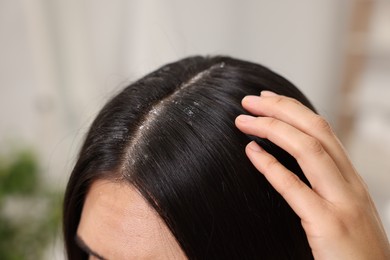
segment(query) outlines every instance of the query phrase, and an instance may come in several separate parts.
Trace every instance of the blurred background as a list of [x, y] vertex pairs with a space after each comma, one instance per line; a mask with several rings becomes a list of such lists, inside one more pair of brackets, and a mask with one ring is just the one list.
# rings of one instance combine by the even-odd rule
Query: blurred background
[[375, 200], [388, 234], [390, 234], [390, 6], [390, 0], [268, 1], [249, 1], [217, 0], [213, 1], [149, 0], [0, 0], [0, 259], [64, 259], [59, 226], [62, 194], [82, 140], [91, 122], [106, 100], [126, 85], [162, 65], [189, 55], [212, 55], [223, 54], [263, 64], [287, 78], [300, 88], [331, 123], [346, 147], [356, 167], [366, 181]]

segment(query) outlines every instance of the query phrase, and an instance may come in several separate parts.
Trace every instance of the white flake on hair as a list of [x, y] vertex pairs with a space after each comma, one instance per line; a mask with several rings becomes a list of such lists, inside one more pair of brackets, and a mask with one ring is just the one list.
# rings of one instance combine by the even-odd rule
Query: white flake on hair
[[[219, 67], [224, 66], [224, 63], [221, 64], [217, 64], [212, 66], [206, 70], [200, 72], [187, 81], [180, 85], [173, 93], [166, 97], [161, 100], [154, 105], [152, 107], [146, 115], [131, 139], [128, 145], [128, 149], [125, 155], [124, 159], [124, 163], [123, 167], [129, 166], [133, 166], [138, 158], [134, 158], [135, 151], [142, 137], [150, 128], [153, 123], [157, 120], [160, 115], [162, 115], [166, 106], [164, 104], [167, 102], [174, 102], [175, 105], [177, 105], [181, 102], [174, 98], [180, 93], [187, 88], [191, 86], [202, 78], [207, 74], [213, 69]], [[193, 117], [194, 113], [189, 107], [185, 107], [184, 111], [189, 117]], [[199, 105], [196, 101], [193, 105]], [[191, 121], [187, 122], [192, 125]]]

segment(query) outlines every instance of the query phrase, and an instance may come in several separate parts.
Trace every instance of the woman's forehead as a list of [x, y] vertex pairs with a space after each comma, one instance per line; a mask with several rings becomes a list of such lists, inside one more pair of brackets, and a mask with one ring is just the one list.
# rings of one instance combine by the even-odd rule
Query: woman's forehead
[[97, 180], [92, 184], [85, 201], [77, 233], [84, 243], [94, 252], [107, 259], [151, 258], [160, 258], [165, 255], [168, 258], [178, 259], [184, 255], [178, 244], [168, 228], [159, 216], [147, 203], [134, 186], [105, 180]]

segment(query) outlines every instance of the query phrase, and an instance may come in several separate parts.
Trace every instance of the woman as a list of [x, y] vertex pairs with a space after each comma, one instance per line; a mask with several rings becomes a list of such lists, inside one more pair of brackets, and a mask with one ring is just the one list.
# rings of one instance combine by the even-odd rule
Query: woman
[[363, 182], [354, 169], [327, 123], [317, 115], [308, 100], [286, 79], [259, 65], [226, 57], [191, 57], [162, 67], [129, 86], [107, 103], [91, 126], [68, 184], [64, 204], [64, 232], [66, 248], [69, 259], [143, 259], [321, 259], [384, 259], [389, 256], [388, 242], [375, 209]]

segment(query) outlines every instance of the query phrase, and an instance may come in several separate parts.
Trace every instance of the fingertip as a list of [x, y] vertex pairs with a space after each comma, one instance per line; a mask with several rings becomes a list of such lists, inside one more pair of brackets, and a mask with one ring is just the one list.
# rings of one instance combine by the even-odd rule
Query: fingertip
[[265, 91], [261, 91], [260, 96], [262, 97], [266, 97], [279, 96], [279, 95], [273, 92], [268, 90], [263, 90]]
[[242, 122], [243, 122], [242, 117], [244, 115], [238, 115], [235, 119], [234, 124], [235, 122], [235, 126], [241, 130]]
[[235, 126], [239, 128], [239, 117], [241, 116], [237, 116], [234, 121]]
[[243, 115], [239, 115], [236, 119], [236, 123], [246, 123], [252, 121], [253, 121], [257, 118], [256, 117], [248, 115], [242, 114]]
[[247, 149], [254, 152], [258, 153], [264, 151], [261, 146], [256, 143], [255, 141], [251, 141], [247, 146]]
[[259, 96], [249, 95], [245, 96], [242, 100], [241, 103], [244, 107], [247, 106], [251, 106], [257, 104], [259, 102], [260, 98]]

